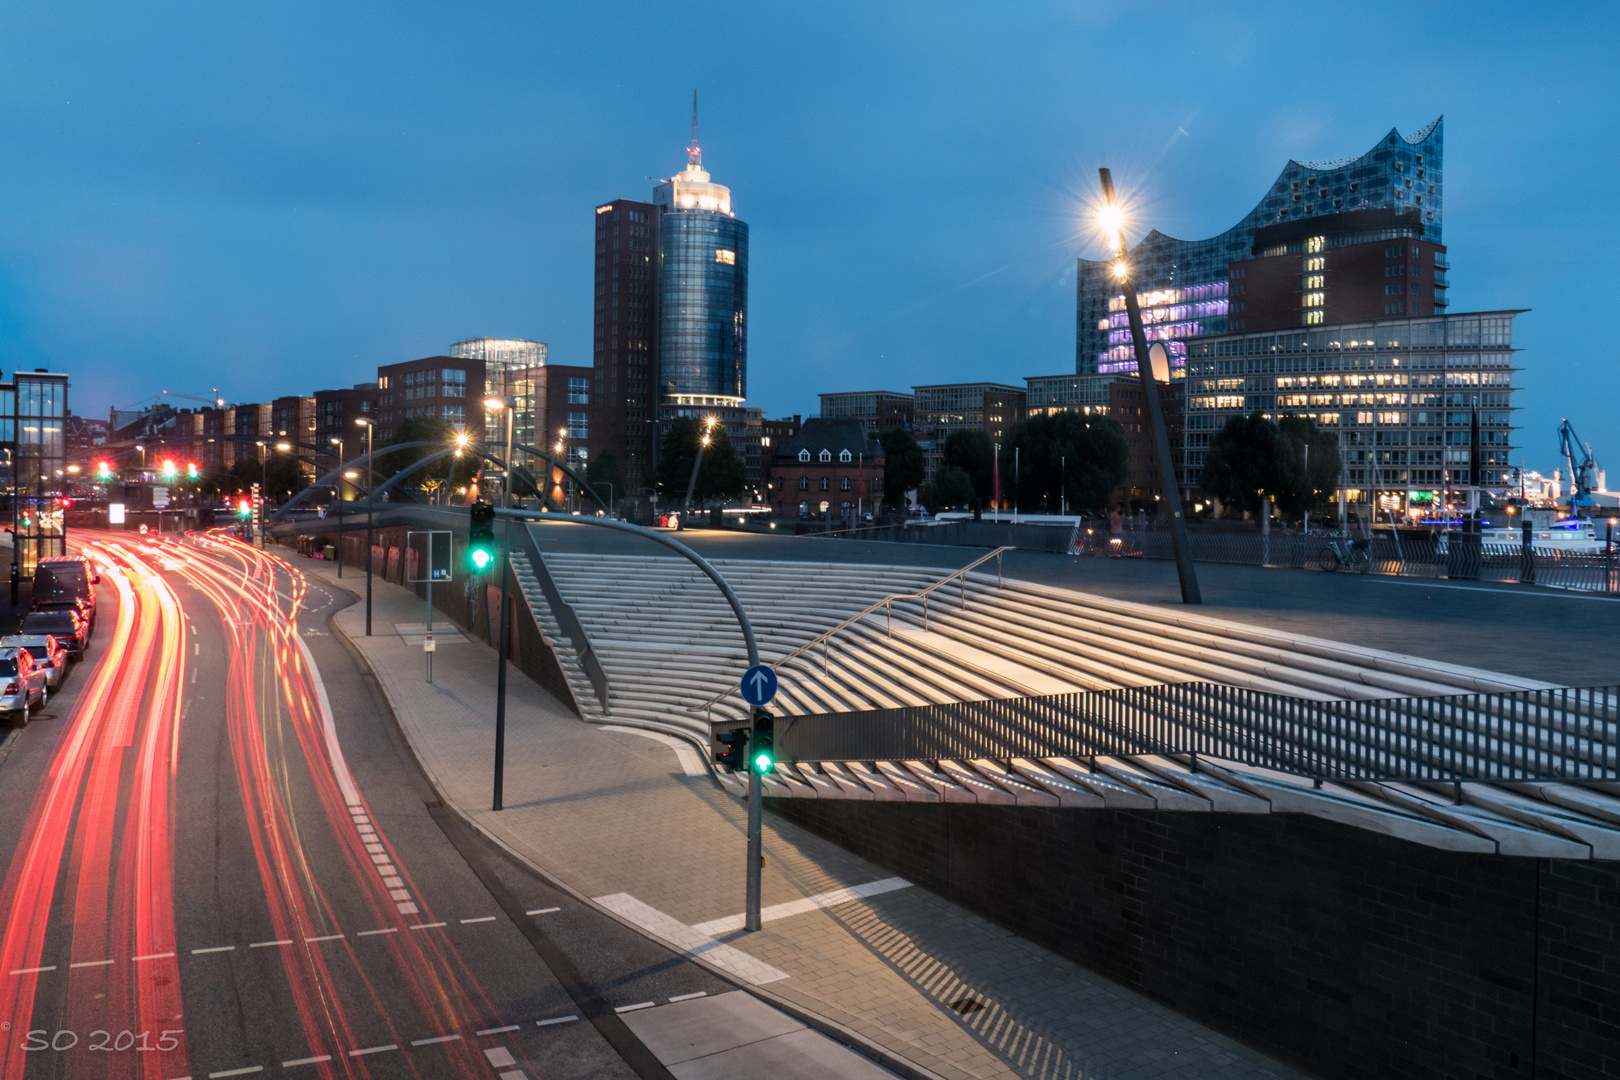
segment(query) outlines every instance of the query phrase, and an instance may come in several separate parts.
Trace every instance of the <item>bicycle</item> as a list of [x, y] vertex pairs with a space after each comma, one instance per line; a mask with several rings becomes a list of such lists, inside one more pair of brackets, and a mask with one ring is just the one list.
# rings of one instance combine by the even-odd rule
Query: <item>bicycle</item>
[[1354, 540], [1332, 539], [1326, 548], [1322, 549], [1317, 558], [1318, 569], [1328, 572], [1336, 572], [1341, 569], [1346, 569], [1352, 573], [1368, 573], [1370, 568], [1369, 544], [1368, 540]]

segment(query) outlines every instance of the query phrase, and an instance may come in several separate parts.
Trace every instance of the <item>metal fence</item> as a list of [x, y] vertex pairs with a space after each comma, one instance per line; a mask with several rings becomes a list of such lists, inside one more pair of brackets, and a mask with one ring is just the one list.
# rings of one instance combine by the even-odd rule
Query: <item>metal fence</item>
[[779, 723], [779, 754], [784, 761], [988, 759], [1192, 754], [1322, 780], [1495, 781], [1613, 781], [1620, 779], [1617, 686], [1353, 701], [1315, 701], [1215, 684], [1187, 683], [1093, 692], [790, 717]]
[[[1365, 542], [1366, 563], [1346, 570], [1389, 575], [1535, 584], [1584, 591], [1620, 593], [1620, 554], [1614, 551], [1583, 553], [1533, 547], [1528, 554], [1520, 544], [1468, 543], [1470, 538], [1457, 534], [1447, 537], [1383, 532]], [[1337, 561], [1331, 557], [1335, 541], [1346, 544], [1350, 538], [1321, 533], [1192, 530], [1189, 534], [1196, 562], [1329, 570]], [[1074, 532], [1074, 555], [1172, 560], [1173, 553], [1168, 529], [1129, 529], [1109, 535], [1105, 523], [1089, 532], [1084, 527]]]

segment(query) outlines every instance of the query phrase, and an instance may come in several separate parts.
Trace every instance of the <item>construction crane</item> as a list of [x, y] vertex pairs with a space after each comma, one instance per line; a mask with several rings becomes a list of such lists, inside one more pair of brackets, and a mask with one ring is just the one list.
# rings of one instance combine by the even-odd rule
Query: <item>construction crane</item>
[[213, 407], [221, 408], [225, 407], [225, 401], [218, 397], [218, 388], [213, 388], [214, 397], [208, 398], [163, 390], [161, 394], [167, 397], [182, 398], [203, 403]]
[[[1569, 420], [1564, 418], [1559, 429], [1560, 450], [1568, 465], [1572, 482], [1572, 517], [1590, 516], [1596, 505], [1591, 493], [1595, 490], [1597, 464], [1590, 445], [1581, 443]], [[1575, 463], [1578, 450], [1582, 455], [1580, 464]]]

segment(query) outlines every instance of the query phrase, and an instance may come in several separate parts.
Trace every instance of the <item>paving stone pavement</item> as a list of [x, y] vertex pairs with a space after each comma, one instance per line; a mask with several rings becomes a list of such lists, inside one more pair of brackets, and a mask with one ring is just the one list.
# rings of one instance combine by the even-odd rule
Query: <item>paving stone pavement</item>
[[[715, 932], [716, 942], [695, 926], [742, 912], [745, 809], [707, 777], [686, 776], [674, 750], [661, 741], [587, 725], [515, 669], [508, 669], [505, 810], [491, 813], [496, 657], [480, 643], [436, 653], [433, 685], [425, 684], [422, 651], [388, 629], [365, 638], [363, 603], [335, 614], [334, 624], [366, 657], [415, 753], [444, 799], [523, 859], [610, 911], [654, 911], [665, 937], [739, 983], [825, 1018], [941, 1078], [1277, 1078], [1303, 1075], [914, 886], [770, 919], [756, 934]], [[762, 905], [769, 907], [887, 878], [887, 872], [767, 812]], [[404, 589], [377, 580], [374, 587], [374, 627], [420, 621], [422, 600]], [[332, 573], [321, 561], [288, 557], [316, 579]], [[948, 1007], [966, 996], [984, 1005], [965, 1016]]]

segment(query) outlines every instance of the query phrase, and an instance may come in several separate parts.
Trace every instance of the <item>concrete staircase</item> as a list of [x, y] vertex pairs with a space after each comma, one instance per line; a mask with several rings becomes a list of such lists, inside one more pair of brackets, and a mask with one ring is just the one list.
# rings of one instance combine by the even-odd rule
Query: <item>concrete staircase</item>
[[[750, 616], [762, 659], [776, 667], [781, 685], [772, 709], [784, 716], [1193, 681], [1213, 682], [1312, 699], [1380, 698], [1545, 688], [1548, 684], [1351, 645], [974, 572], [934, 592], [926, 602], [899, 598], [783, 665], [778, 660], [884, 597], [920, 591], [944, 576], [937, 569], [852, 564], [715, 560]], [[1446, 849], [1569, 858], [1620, 858], [1620, 786], [1464, 784], [1461, 804], [1450, 785], [1323, 784], [1228, 763], [1141, 757], [1131, 759], [783, 764], [766, 783], [771, 796], [1219, 812], [1305, 812]], [[711, 726], [746, 718], [736, 687], [748, 661], [734, 615], [711, 582], [684, 559], [554, 554], [545, 559], [561, 594], [580, 620], [610, 680], [610, 700], [603, 710], [526, 559], [513, 558], [518, 582], [543, 631], [554, 644], [587, 720], [653, 728], [689, 739], [709, 753]], [[715, 778], [738, 794], [744, 785], [721, 768]]]

